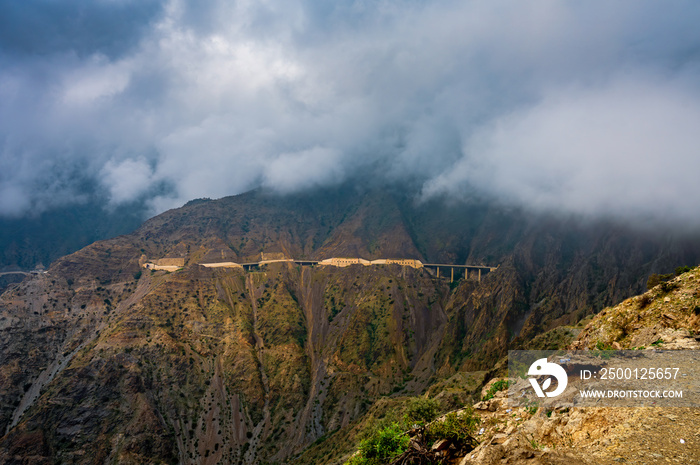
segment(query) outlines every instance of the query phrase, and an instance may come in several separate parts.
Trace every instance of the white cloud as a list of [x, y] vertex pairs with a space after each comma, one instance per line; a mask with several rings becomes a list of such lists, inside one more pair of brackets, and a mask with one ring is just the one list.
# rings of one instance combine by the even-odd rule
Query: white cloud
[[111, 204], [118, 204], [137, 200], [153, 187], [153, 170], [146, 160], [142, 159], [126, 159], [121, 161], [110, 160], [106, 163], [100, 173], [102, 183], [108, 190]]
[[700, 196], [700, 185], [696, 180], [700, 165], [697, 149], [700, 145], [700, 97], [682, 82], [664, 79], [640, 79], [641, 71], [593, 88], [567, 88], [554, 91], [534, 105], [529, 105], [484, 126], [464, 145], [464, 157], [452, 167], [426, 184], [423, 194], [456, 193], [469, 186], [516, 203], [542, 210], [572, 212], [586, 215], [603, 214], [628, 218], [657, 216], [665, 219], [700, 222], [697, 200]]
[[[147, 196], [155, 212], [179, 205], [194, 197], [221, 197], [263, 185], [286, 192], [365, 176], [424, 185], [424, 195], [440, 192], [462, 197], [466, 183], [484, 193], [537, 208], [592, 214], [649, 215], [687, 217], [693, 207], [689, 200], [676, 200], [696, 165], [694, 123], [700, 107], [698, 65], [700, 5], [689, 0], [670, 5], [647, 1], [565, 3], [545, 0], [532, 3], [457, 1], [320, 2], [308, 0], [244, 2], [169, 0], [162, 10], [151, 6], [133, 29], [125, 25], [109, 31], [139, 30], [127, 47], [97, 35], [94, 48], [89, 45], [91, 29], [78, 50], [48, 48], [51, 43], [74, 44], [76, 40], [36, 42], [48, 47], [44, 54], [0, 54], [0, 166], [10, 167], [0, 178], [0, 188], [16, 190], [35, 209], [48, 204], [47, 198], [74, 199], [81, 189], [69, 182], [77, 168], [85, 179], [96, 180], [115, 204]], [[169, 191], [141, 189], [146, 184], [172, 186]], [[0, 215], [16, 210], [0, 205]], [[16, 164], [26, 164], [33, 169], [15, 169]]]
[[330, 185], [338, 183], [344, 179], [343, 172], [343, 163], [341, 153], [336, 150], [322, 147], [313, 147], [313, 148], [293, 153], [287, 153], [281, 154], [266, 166], [263, 178], [263, 185], [283, 193], [301, 190], [307, 188]]
[[28, 210], [31, 206], [29, 195], [25, 190], [18, 186], [7, 183], [3, 183], [0, 187], [0, 212], [8, 216], [19, 216]]
[[67, 71], [63, 78], [62, 86], [63, 90], [62, 103], [69, 107], [75, 105], [88, 105], [96, 100], [111, 97], [123, 91], [128, 83], [130, 71], [126, 63], [112, 64], [105, 57], [97, 55], [93, 57], [81, 66]]

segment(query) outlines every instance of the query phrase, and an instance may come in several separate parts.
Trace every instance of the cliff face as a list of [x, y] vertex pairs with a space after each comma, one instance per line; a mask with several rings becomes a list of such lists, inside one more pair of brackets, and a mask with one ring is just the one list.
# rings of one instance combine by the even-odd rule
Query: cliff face
[[163, 214], [147, 222], [133, 235], [149, 257], [186, 255], [191, 263], [218, 256], [240, 262], [258, 259], [261, 252], [280, 252], [295, 258], [361, 257], [368, 259], [392, 257], [415, 258], [434, 263], [509, 265], [514, 272], [511, 276], [522, 301], [522, 315], [509, 326], [512, 336], [522, 335], [525, 339], [563, 323], [568, 323], [644, 290], [649, 274], [669, 272], [681, 265], [693, 265], [700, 261], [699, 235], [641, 232], [630, 227], [603, 221], [585, 223], [569, 218], [538, 216], [481, 201], [452, 204], [439, 200], [419, 203], [401, 194], [379, 191], [360, 192], [350, 189], [335, 189], [293, 196], [279, 197], [258, 191], [214, 201], [196, 203]]
[[1, 385], [3, 405], [0, 427], [10, 430], [0, 444], [10, 460], [28, 442], [36, 443], [33, 460], [91, 463], [93, 459], [140, 463], [154, 460], [185, 463], [221, 463], [284, 460], [328, 432], [347, 426], [377, 398], [397, 392], [420, 392], [441, 362], [436, 355], [446, 326], [449, 286], [418, 270], [393, 266], [322, 269], [276, 264], [259, 273], [191, 266], [178, 273], [146, 273], [137, 281], [129, 275], [98, 286], [94, 280], [64, 284], [61, 296], [39, 297], [42, 286], [53, 288], [51, 273], [6, 294], [4, 317]]
[[[383, 193], [359, 193], [341, 190], [303, 196], [279, 198], [258, 192], [214, 201], [193, 203], [150, 220], [133, 234], [94, 244], [55, 262], [47, 274], [33, 276], [0, 297], [0, 436], [0, 463], [253, 463], [288, 461], [321, 437], [348, 427], [382, 397], [417, 393], [460, 370], [488, 369], [507, 350], [560, 323], [576, 319], [637, 290], [650, 272], [663, 271], [695, 259], [694, 250], [682, 241], [664, 241], [603, 225], [582, 227], [526, 218], [524, 214], [476, 204], [447, 207], [439, 203], [416, 205], [404, 197]], [[315, 259], [342, 256], [414, 258], [432, 262], [501, 265], [480, 282], [436, 280], [425, 271], [399, 266], [299, 267], [279, 262], [257, 271], [205, 268], [196, 264], [208, 260], [245, 262], [259, 257], [260, 252]], [[185, 257], [185, 269], [175, 272], [141, 270], [144, 259]]]

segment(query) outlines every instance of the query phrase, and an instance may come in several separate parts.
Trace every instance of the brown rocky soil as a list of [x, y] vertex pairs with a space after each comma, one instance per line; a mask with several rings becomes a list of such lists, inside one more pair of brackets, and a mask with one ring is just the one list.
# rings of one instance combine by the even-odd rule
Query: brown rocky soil
[[[478, 437], [483, 443], [459, 464], [557, 464], [561, 463], [608, 464], [626, 463], [631, 464], [700, 463], [700, 431], [697, 426], [700, 419], [700, 410], [696, 408], [573, 408], [567, 411], [555, 410], [548, 414], [542, 409], [532, 415], [523, 408], [507, 411], [507, 404], [503, 398], [497, 398], [490, 402], [482, 403], [486, 410], [480, 410], [484, 432]], [[496, 411], [490, 412], [489, 407]]]
[[[475, 404], [482, 417], [484, 432], [480, 435], [481, 445], [461, 460], [460, 465], [475, 464], [559, 464], [570, 463], [593, 464], [700, 464], [700, 408], [641, 407], [631, 408], [612, 407], [556, 409], [548, 413], [542, 407], [533, 414], [522, 408], [509, 410], [505, 391], [500, 391], [494, 399]], [[584, 329], [569, 348], [578, 350], [601, 347], [620, 349], [656, 347], [672, 350], [700, 350], [700, 343], [696, 337], [700, 330], [700, 268], [696, 268], [664, 285], [659, 285], [643, 295], [631, 298], [612, 308], [603, 310]]]

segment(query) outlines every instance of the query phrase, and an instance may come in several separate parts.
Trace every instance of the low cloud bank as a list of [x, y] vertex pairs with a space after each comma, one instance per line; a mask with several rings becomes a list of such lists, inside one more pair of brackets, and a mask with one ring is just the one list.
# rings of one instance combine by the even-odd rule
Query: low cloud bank
[[[425, 196], [446, 195], [461, 199], [470, 191], [538, 210], [633, 219], [653, 219], [698, 225], [700, 216], [695, 199], [700, 198], [698, 136], [700, 117], [700, 6], [695, 2], [589, 2], [574, 4], [544, 1], [522, 6], [511, 2], [362, 2], [274, 1], [264, 3], [164, 1], [91, 2], [83, 11], [75, 1], [60, 6], [39, 1], [0, 6], [0, 16], [19, 24], [0, 32], [0, 215], [14, 216], [84, 199], [86, 185], [96, 186], [111, 205], [145, 201], [153, 214], [199, 197], [222, 197], [263, 185], [283, 193], [329, 185], [364, 176], [393, 183], [409, 180]], [[58, 7], [72, 21], [51, 23]]]

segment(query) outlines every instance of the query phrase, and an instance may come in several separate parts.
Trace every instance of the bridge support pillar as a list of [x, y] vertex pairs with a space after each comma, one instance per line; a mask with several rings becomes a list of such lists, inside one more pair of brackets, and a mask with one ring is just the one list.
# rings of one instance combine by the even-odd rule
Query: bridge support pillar
[[450, 280], [451, 284], [454, 280], [454, 268], [451, 268], [451, 282]]
[[438, 279], [440, 276], [439, 267], [436, 267], [436, 273]]
[[479, 268], [478, 271], [478, 282], [480, 282], [481, 278], [481, 268]]

